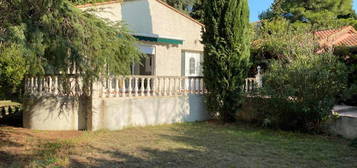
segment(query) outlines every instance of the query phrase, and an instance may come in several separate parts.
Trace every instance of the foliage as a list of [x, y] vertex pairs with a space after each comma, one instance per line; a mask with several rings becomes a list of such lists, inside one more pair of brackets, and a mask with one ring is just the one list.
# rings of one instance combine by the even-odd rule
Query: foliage
[[347, 92], [347, 98], [344, 99], [343, 102], [350, 105], [357, 105], [357, 58], [357, 48], [355, 47], [342, 47], [344, 46], [335, 48], [334, 53], [335, 55], [339, 57], [341, 61], [342, 61], [346, 64], [349, 69], [348, 79], [348, 83], [350, 88]]
[[318, 44], [313, 41], [313, 37], [311, 33], [309, 33], [310, 28], [304, 24], [291, 23], [287, 20], [283, 18], [279, 17], [279, 18], [266, 22], [259, 23], [260, 25], [255, 29], [254, 38], [251, 49], [252, 60], [254, 64], [253, 68], [260, 66], [265, 70], [269, 65], [271, 60], [281, 60], [287, 62], [291, 61], [295, 57], [300, 54], [314, 54], [314, 48]]
[[[32, 0], [28, 1], [22, 0], [12, 1], [0, 0], [0, 4], [6, 4], [0, 8], [0, 14], [15, 9], [17, 15], [10, 14], [2, 16], [6, 23], [0, 25], [0, 43], [5, 44], [0, 48], [2, 60], [12, 60], [16, 59], [14, 64], [2, 64], [7, 71], [7, 77], [16, 77], [16, 79], [5, 79], [5, 81], [14, 83], [14, 88], [22, 78], [24, 73], [31, 74], [54, 74], [76, 68], [85, 79], [92, 80], [99, 76], [99, 74], [124, 74], [129, 72], [130, 64], [139, 60], [141, 55], [135, 46], [135, 40], [120, 23], [114, 23], [106, 22], [88, 13], [83, 12], [72, 6], [72, 4], [65, 0]], [[10, 67], [17, 64], [18, 67]], [[16, 71], [16, 75], [10, 74]], [[18, 50], [15, 52], [11, 51]]]
[[216, 1], [203, 1], [204, 11], [204, 19], [205, 29], [203, 34], [204, 54], [205, 60], [203, 64], [204, 78], [208, 90], [207, 101], [208, 109], [214, 114], [219, 114], [219, 118], [226, 122], [230, 122], [235, 120], [235, 114], [240, 107], [241, 103], [242, 86], [247, 75], [247, 72], [250, 65], [249, 61], [250, 57], [249, 48], [249, 12], [248, 5], [246, 0], [220, 0]]
[[356, 13], [352, 8], [352, 0], [323, 0], [325, 1], [317, 0], [275, 0], [271, 8], [267, 11], [262, 13], [260, 16], [261, 19], [267, 19], [269, 20], [278, 17], [283, 17], [293, 22], [301, 22], [308, 23], [315, 29], [327, 28], [336, 27], [344, 25], [352, 25], [356, 26], [356, 21], [354, 21], [356, 17]]
[[203, 4], [203, 0], [196, 0], [194, 4], [193, 3], [192, 12], [190, 14], [191, 17], [201, 22], [203, 22], [204, 13]]
[[[68, 0], [71, 2], [75, 5], [80, 5], [92, 3], [98, 3], [103, 2], [114, 1], [112, 0]], [[121, 0], [117, 0], [119, 1]]]
[[184, 12], [189, 13], [195, 1], [196, 0], [162, 0], [171, 6], [175, 8]]
[[0, 96], [0, 100], [5, 98], [6, 97], [12, 98], [13, 99], [17, 97], [16, 93], [18, 93], [18, 89], [19, 88], [15, 87], [20, 85], [23, 77], [28, 69], [25, 60], [22, 56], [25, 52], [23, 46], [15, 44], [9, 44], [7, 47], [5, 44], [1, 45], [0, 43]]
[[[259, 94], [269, 96], [269, 98], [260, 99], [260, 105], [258, 119], [261, 123], [270, 124], [275, 127], [294, 130], [299, 129], [305, 131], [315, 131], [319, 130], [320, 122], [328, 116], [337, 99], [347, 87], [347, 70], [344, 64], [337, 59], [332, 53], [316, 54], [316, 49], [318, 49], [318, 45], [314, 40], [313, 34], [308, 31], [310, 27], [301, 26], [297, 26], [282, 18], [273, 20], [270, 22], [263, 23], [262, 27], [272, 27], [272, 29], [260, 29], [256, 32], [261, 39], [253, 43], [253, 60], [256, 64], [264, 67], [267, 71], [264, 75], [264, 87]], [[281, 27], [276, 26], [278, 23]]]
[[357, 139], [353, 139], [350, 145], [352, 147], [357, 148]]
[[346, 89], [347, 75], [347, 70], [344, 64], [338, 61], [335, 56], [329, 53], [321, 54], [308, 54], [299, 55], [293, 59], [288, 63], [280, 61], [274, 61], [267, 72], [264, 77], [264, 87], [262, 90], [261, 94], [265, 95], [269, 95], [262, 108], [262, 115], [264, 119], [268, 119], [274, 127], [278, 127], [284, 129], [288, 129], [308, 131], [319, 131], [320, 123], [330, 115], [332, 107], [336, 104], [336, 97]]

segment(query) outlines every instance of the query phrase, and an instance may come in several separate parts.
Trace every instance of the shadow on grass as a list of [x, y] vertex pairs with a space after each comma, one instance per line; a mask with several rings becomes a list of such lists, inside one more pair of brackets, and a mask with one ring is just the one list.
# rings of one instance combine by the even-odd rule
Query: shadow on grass
[[[0, 167], [5, 167], [5, 165], [13, 165], [14, 161], [19, 162], [25, 162], [26, 159], [32, 157], [32, 155], [24, 154], [20, 154], [15, 151], [17, 150], [21, 150], [21, 148], [24, 148], [25, 144], [19, 140], [22, 137], [31, 137], [32, 135], [22, 132], [15, 132], [11, 129], [13, 128], [5, 127], [0, 127]], [[16, 135], [16, 137], [13, 136]]]
[[[276, 132], [269, 130], [256, 129], [247, 127], [227, 126], [211, 124], [184, 124], [168, 128], [171, 134], [163, 134], [159, 133], [158, 136], [165, 142], [156, 144], [151, 147], [138, 145], [131, 151], [124, 150], [119, 147], [114, 146], [110, 149], [99, 148], [91, 145], [87, 148], [102, 156], [89, 156], [82, 163], [81, 159], [71, 159], [71, 167], [93, 167], [97, 168], [112, 167], [209, 167], [357, 167], [357, 152], [348, 147], [343, 140], [337, 139], [331, 139], [324, 137], [283, 132]], [[168, 142], [174, 146], [179, 145], [171, 148]]]
[[[247, 126], [225, 125], [220, 125], [208, 123], [197, 123], [193, 124], [184, 124], [156, 127], [151, 127], [140, 129], [130, 129], [122, 131], [99, 133], [89, 133], [88, 143], [83, 141], [74, 144], [61, 142], [45, 143], [39, 146], [39, 149], [34, 151], [33, 155], [21, 156], [33, 161], [33, 158], [41, 158], [50, 162], [45, 163], [41, 162], [44, 167], [49, 166], [58, 166], [55, 159], [58, 158], [69, 161], [64, 167], [87, 167], [100, 168], [123, 167], [127, 168], [144, 167], [169, 167], [171, 168], [182, 167], [188, 168], [193, 167], [241, 167], [357, 167], [357, 151], [352, 148], [343, 140], [326, 137], [258, 129]], [[1, 158], [9, 157], [14, 158], [10, 153], [0, 153]], [[17, 144], [13, 142], [14, 147], [22, 144]], [[23, 162], [27, 164], [31, 162]]]

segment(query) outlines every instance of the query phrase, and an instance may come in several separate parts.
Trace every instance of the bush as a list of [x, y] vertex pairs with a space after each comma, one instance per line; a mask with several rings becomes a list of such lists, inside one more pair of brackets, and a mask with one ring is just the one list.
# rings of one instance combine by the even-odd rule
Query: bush
[[315, 131], [319, 131], [321, 122], [329, 116], [336, 100], [336, 96], [342, 93], [346, 89], [347, 71], [345, 64], [339, 62], [335, 56], [331, 54], [324, 54], [320, 55], [314, 54], [307, 54], [309, 55], [298, 56], [289, 63], [282, 61], [274, 61], [267, 72], [264, 77], [264, 88], [262, 89], [260, 94], [269, 96], [261, 101], [260, 118], [260, 122], [269, 123], [274, 127], [290, 130]]
[[334, 54], [340, 57], [340, 61], [341, 59], [346, 65], [349, 69], [348, 80], [348, 85], [350, 88], [347, 92], [347, 96], [342, 98], [341, 102], [348, 105], [352, 105], [357, 106], [357, 59], [357, 47], [339, 47], [334, 49]]
[[0, 44], [0, 100], [5, 99], [10, 99], [14, 100], [14, 99], [18, 98], [19, 90], [23, 77], [27, 70], [27, 67], [25, 61], [21, 55], [23, 54], [24, 49], [19, 45], [14, 44], [4, 45]]

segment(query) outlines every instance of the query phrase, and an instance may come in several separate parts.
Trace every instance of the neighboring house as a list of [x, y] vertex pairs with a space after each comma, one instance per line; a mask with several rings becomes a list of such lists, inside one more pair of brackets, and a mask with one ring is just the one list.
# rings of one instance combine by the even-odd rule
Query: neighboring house
[[159, 0], [132, 0], [128, 1], [114, 1], [76, 6], [83, 10], [91, 9], [91, 12], [103, 19], [115, 22], [124, 22], [135, 37], [141, 41], [137, 45], [141, 52], [147, 55], [146, 59], [142, 61], [141, 65], [134, 65], [132, 68], [133, 75], [171, 76], [184, 76], [195, 77], [202, 76], [202, 71], [201, 64], [203, 60], [203, 46], [201, 43], [201, 33], [203, 25], [189, 16], [183, 13], [163, 2]]
[[345, 46], [349, 47], [353, 46], [357, 46], [357, 31], [351, 26], [346, 26], [339, 29], [332, 29], [328, 30], [318, 31], [314, 33], [314, 36], [317, 40], [321, 48], [318, 52], [319, 54], [327, 49], [330, 49], [337, 46]]

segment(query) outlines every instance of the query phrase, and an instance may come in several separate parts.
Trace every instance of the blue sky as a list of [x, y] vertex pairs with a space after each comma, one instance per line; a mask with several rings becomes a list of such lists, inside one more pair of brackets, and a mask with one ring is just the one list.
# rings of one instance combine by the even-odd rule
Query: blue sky
[[[268, 9], [273, 1], [274, 0], [247, 0], [249, 1], [250, 11], [251, 12], [250, 17], [250, 21], [252, 22], [257, 21], [259, 20], [258, 15], [262, 12]], [[357, 11], [357, 0], [354, 0], [353, 4], [353, 8]]]

